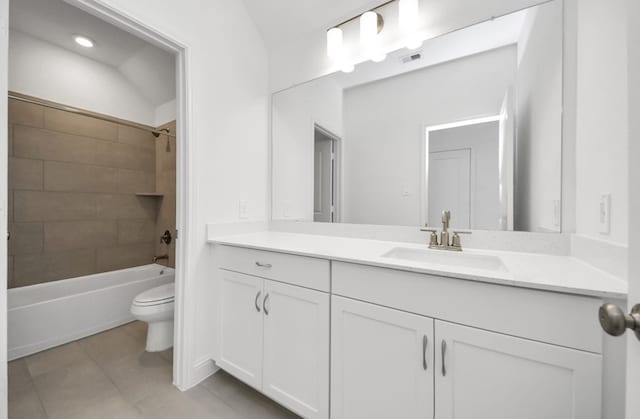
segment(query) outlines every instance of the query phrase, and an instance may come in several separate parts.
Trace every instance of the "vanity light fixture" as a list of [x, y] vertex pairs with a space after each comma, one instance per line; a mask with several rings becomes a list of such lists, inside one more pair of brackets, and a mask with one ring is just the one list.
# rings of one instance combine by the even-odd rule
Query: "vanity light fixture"
[[79, 45], [86, 48], [90, 48], [94, 47], [94, 42], [90, 38], [80, 35], [74, 35], [73, 40]]
[[424, 41], [418, 32], [419, 20], [419, 0], [399, 0], [398, 6], [399, 24], [400, 29], [404, 38], [403, 41], [405, 47], [411, 50], [419, 48]]
[[346, 20], [327, 30], [327, 54], [343, 72], [353, 72], [354, 64], [348, 62], [343, 43], [343, 31], [340, 27], [359, 18], [360, 26], [360, 41], [364, 49], [364, 57], [378, 63], [387, 57], [381, 47], [380, 34], [384, 27], [384, 18], [377, 10], [398, 1], [399, 25], [404, 45], [410, 49], [417, 49], [422, 45], [423, 39], [418, 30], [420, 25], [419, 18], [419, 0], [389, 0], [363, 13]]

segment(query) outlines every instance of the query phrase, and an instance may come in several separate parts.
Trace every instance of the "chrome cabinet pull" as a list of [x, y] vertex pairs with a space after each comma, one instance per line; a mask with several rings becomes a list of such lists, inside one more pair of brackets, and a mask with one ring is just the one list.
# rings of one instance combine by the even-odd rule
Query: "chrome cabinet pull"
[[261, 295], [261, 291], [258, 291], [257, 296], [256, 294], [254, 305], [255, 303], [255, 307], [258, 313], [259, 312], [261, 311], [259, 304], [259, 299]]
[[446, 376], [446, 368], [445, 364], [446, 358], [446, 346], [447, 348], [446, 341], [444, 340], [442, 340], [441, 345], [442, 365], [442, 376]]
[[256, 266], [264, 268], [271, 268], [272, 266], [272, 264], [259, 262], [260, 261], [257, 261], [255, 262]]
[[427, 335], [424, 335], [423, 338], [423, 369], [426, 371], [428, 367], [427, 362], [427, 358], [426, 360], [427, 355], [428, 339]]
[[264, 311], [266, 315], [269, 315], [269, 311], [267, 307], [267, 303], [269, 299], [270, 295], [271, 294], [267, 293], [264, 299], [263, 303]]

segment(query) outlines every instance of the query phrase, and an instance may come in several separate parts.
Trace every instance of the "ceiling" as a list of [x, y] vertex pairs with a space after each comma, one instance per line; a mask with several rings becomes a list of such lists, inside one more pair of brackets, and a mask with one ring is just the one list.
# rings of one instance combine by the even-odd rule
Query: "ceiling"
[[[175, 59], [173, 55], [127, 32], [120, 29], [60, 0], [18, 0], [10, 2], [10, 28], [100, 62], [116, 69], [154, 106], [158, 106], [175, 98]], [[95, 48], [82, 48], [74, 42], [73, 35], [83, 35], [93, 39]]]
[[382, 0], [293, 0], [244, 0], [249, 13], [259, 30], [266, 43], [268, 48], [275, 48], [281, 43], [289, 40], [298, 38], [303, 35], [321, 30], [325, 30], [329, 27], [354, 16], [370, 8], [380, 4]]

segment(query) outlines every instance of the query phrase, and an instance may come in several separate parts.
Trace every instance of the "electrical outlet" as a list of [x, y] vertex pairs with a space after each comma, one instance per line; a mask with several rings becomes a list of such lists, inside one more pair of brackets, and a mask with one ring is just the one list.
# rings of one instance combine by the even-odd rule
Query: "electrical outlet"
[[239, 202], [239, 218], [242, 219], [246, 219], [248, 218], [247, 211], [247, 201], [242, 200], [240, 201]]
[[611, 214], [611, 194], [603, 194], [601, 196], [599, 208], [599, 232], [602, 234], [610, 234]]

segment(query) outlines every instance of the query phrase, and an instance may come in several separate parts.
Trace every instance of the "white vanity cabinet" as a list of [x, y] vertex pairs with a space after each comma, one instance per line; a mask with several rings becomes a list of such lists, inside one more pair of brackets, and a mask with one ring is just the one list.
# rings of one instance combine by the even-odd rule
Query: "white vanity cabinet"
[[219, 289], [218, 365], [304, 418], [359, 419], [596, 419], [603, 416], [603, 336], [595, 313], [602, 302], [600, 298], [421, 273], [357, 263], [223, 245], [219, 247]]
[[389, 419], [434, 418], [434, 365], [433, 361], [434, 327], [432, 319], [350, 299], [333, 296], [332, 301], [332, 348], [331, 419]]
[[[238, 248], [224, 247], [220, 251], [229, 256], [220, 266], [218, 349], [218, 366], [305, 418], [325, 419], [329, 417], [329, 346], [330, 298], [328, 292], [283, 282], [302, 283], [320, 288], [329, 286], [329, 261]], [[313, 268], [309, 273], [300, 266], [309, 266]]]
[[475, 419], [480, 418], [503, 419], [570, 419], [599, 419], [601, 415], [600, 395], [601, 385], [601, 356], [594, 354], [500, 334], [441, 321], [435, 321], [436, 366], [435, 375], [435, 419]]
[[[596, 419], [601, 417], [602, 355], [596, 352], [600, 346], [588, 336], [601, 337], [595, 314], [599, 299], [550, 293], [405, 272], [360, 265], [335, 262], [332, 267], [332, 359], [331, 404], [332, 418], [475, 419], [481, 418], [502, 419]], [[422, 337], [428, 337], [425, 353], [427, 370], [420, 369], [420, 345]], [[539, 337], [562, 344], [541, 343]]]

